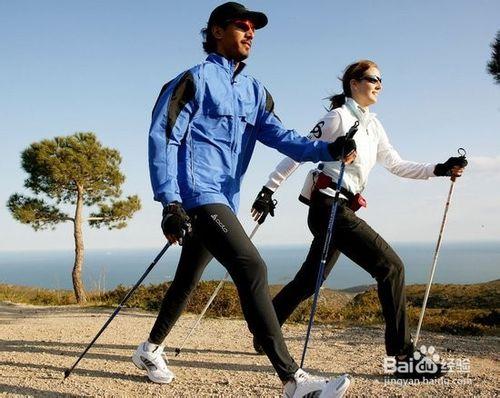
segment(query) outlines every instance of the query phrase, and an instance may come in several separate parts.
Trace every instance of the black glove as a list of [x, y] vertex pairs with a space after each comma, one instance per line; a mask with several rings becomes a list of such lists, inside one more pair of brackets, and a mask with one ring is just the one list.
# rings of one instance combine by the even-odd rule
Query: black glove
[[163, 232], [165, 236], [172, 235], [176, 238], [180, 245], [184, 244], [183, 243], [183, 237], [187, 234], [191, 232], [191, 226], [190, 219], [180, 203], [176, 202], [172, 202], [166, 206], [163, 210], [163, 216], [161, 226]]
[[452, 168], [457, 166], [462, 168], [467, 166], [468, 163], [464, 156], [457, 157], [450, 157], [446, 162], [437, 164], [434, 169], [434, 174], [437, 176], [452, 176]]
[[333, 159], [337, 161], [340, 160], [351, 152], [356, 150], [356, 144], [353, 138], [347, 138], [347, 136], [340, 136], [332, 143], [328, 144], [328, 150]]
[[268, 214], [274, 217], [274, 210], [276, 206], [276, 201], [272, 199], [273, 191], [268, 188], [264, 186], [258, 194], [252, 206], [252, 214], [257, 213], [261, 213], [261, 217], [257, 220], [259, 224], [262, 224], [265, 220]]

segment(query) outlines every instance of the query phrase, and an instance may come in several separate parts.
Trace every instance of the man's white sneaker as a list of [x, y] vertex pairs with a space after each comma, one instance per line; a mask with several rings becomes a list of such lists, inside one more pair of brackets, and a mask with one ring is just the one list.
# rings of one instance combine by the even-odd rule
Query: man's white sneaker
[[341, 398], [345, 393], [349, 387], [350, 381], [347, 375], [342, 376], [334, 380], [330, 380], [323, 378], [313, 376], [300, 369], [294, 374], [294, 379], [286, 383], [284, 387], [283, 398]]
[[347, 374], [345, 374], [333, 380], [330, 380], [320, 394], [319, 398], [340, 398], [344, 396], [351, 383], [350, 376]]
[[139, 345], [135, 353], [133, 354], [132, 359], [133, 363], [139, 368], [147, 371], [148, 378], [155, 383], [170, 383], [175, 377], [173, 373], [169, 370], [165, 361], [162, 355], [163, 353], [163, 347], [146, 341]]
[[312, 397], [315, 396], [311, 394], [316, 393], [319, 398], [319, 395], [327, 383], [327, 379], [313, 376], [309, 374], [301, 369], [298, 369], [294, 375], [294, 379], [289, 381], [285, 384], [283, 394], [283, 398], [301, 398], [308, 394]]

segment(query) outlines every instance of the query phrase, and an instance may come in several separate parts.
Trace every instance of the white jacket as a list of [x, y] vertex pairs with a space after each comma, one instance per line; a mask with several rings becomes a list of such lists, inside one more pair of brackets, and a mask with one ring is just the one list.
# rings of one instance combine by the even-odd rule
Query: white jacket
[[[370, 171], [377, 162], [381, 164], [393, 174], [403, 177], [417, 179], [427, 179], [434, 176], [433, 170], [436, 164], [420, 163], [403, 160], [398, 153], [392, 146], [382, 125], [374, 113], [362, 108], [351, 98], [347, 98], [344, 105], [329, 112], [319, 121], [309, 135], [309, 139], [333, 142], [340, 136], [345, 135], [355, 122], [359, 121], [358, 130], [354, 137], [357, 148], [357, 157], [353, 163], [346, 165], [342, 186], [354, 194], [360, 193], [365, 189]], [[270, 175], [266, 187], [274, 191], [301, 165], [290, 158], [284, 158]], [[322, 171], [331, 177], [335, 183], [338, 179], [341, 161], [323, 162]], [[309, 199], [313, 184], [313, 176], [319, 169], [315, 169], [310, 171], [306, 179], [302, 193], [305, 198]], [[327, 195], [334, 196], [335, 191], [330, 188], [320, 190]]]

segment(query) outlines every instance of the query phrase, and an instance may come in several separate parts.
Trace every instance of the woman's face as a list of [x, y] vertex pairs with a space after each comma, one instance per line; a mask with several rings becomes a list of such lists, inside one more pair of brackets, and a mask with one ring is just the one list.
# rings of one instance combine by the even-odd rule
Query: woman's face
[[351, 80], [351, 89], [352, 97], [360, 106], [365, 107], [369, 106], [376, 103], [380, 92], [382, 88], [382, 81], [380, 71], [375, 67], [370, 67], [364, 74], [360, 80]]

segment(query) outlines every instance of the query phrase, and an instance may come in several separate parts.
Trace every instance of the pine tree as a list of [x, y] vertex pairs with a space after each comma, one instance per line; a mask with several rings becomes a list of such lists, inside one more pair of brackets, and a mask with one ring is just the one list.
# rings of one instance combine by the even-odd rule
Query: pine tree
[[[21, 166], [30, 175], [24, 182], [25, 188], [31, 190], [36, 196], [30, 197], [15, 193], [8, 199], [7, 206], [14, 218], [22, 223], [30, 225], [35, 231], [51, 228], [62, 222], [72, 222], [75, 246], [75, 256], [72, 274], [73, 286], [77, 302], [81, 304], [86, 302], [86, 294], [81, 278], [84, 259], [84, 247], [82, 229], [83, 222], [88, 221], [90, 226], [97, 228], [106, 226], [110, 229], [126, 227], [128, 221], [141, 206], [139, 197], [135, 195], [120, 200], [122, 192], [120, 188], [125, 179], [119, 168], [122, 158], [117, 150], [103, 147], [92, 132], [80, 132], [69, 136], [57, 137], [33, 143], [21, 153]], [[58, 207], [62, 204], [74, 205], [74, 215], [67, 214]], [[83, 210], [84, 206], [92, 206], [97, 210], [84, 219]]]
[[488, 62], [487, 67], [488, 72], [494, 77], [496, 83], [500, 85], [500, 31], [498, 31], [495, 39], [491, 46], [492, 49], [491, 60]]

